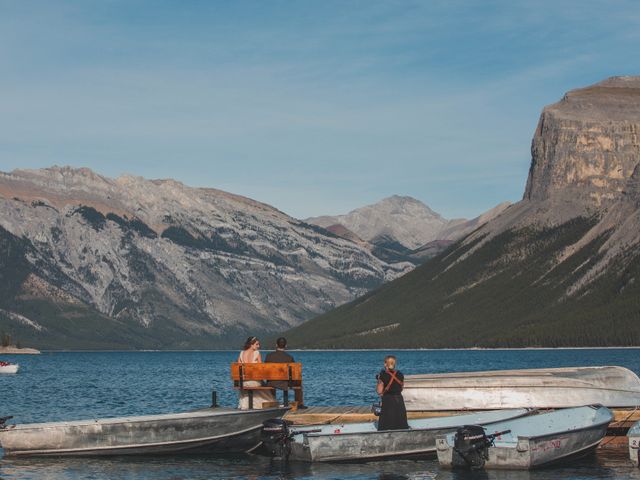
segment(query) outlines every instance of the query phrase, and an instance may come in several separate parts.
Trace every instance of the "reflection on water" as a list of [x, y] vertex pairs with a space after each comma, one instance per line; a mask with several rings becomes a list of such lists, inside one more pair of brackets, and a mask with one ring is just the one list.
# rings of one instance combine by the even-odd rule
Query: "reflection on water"
[[583, 458], [565, 465], [556, 466], [538, 470], [528, 471], [495, 470], [481, 471], [451, 471], [441, 470], [434, 478], [438, 480], [558, 480], [562, 479], [569, 480], [622, 479], [633, 479], [640, 480], [640, 470], [633, 467], [624, 451], [614, 453], [610, 451], [605, 454], [600, 454]]
[[120, 478], [137, 479], [145, 478], [164, 479], [298, 479], [316, 478], [327, 479], [367, 479], [402, 480], [435, 479], [438, 471], [437, 461], [433, 460], [419, 462], [406, 460], [387, 462], [374, 462], [358, 464], [310, 464], [298, 462], [286, 463], [255, 455], [239, 455], [237, 456], [205, 457], [199, 456], [163, 457], [140, 457], [105, 459], [99, 458], [80, 459], [76, 458], [4, 459], [0, 462], [0, 477], [10, 479], [16, 478], [69, 479], [81, 478], [104, 479]]
[[436, 460], [406, 460], [342, 464], [310, 464], [298, 462], [286, 463], [255, 455], [242, 455], [213, 457], [197, 456], [166, 456], [150, 457], [66, 459], [58, 458], [24, 459], [3, 459], [0, 463], [0, 478], [7, 479], [29, 478], [48, 479], [66, 478], [71, 479], [89, 478], [98, 480], [119, 478], [136, 479], [279, 479], [285, 480], [324, 479], [360, 480], [365, 479], [390, 480], [591, 480], [607, 478], [640, 480], [640, 470], [632, 466], [625, 455], [612, 456], [608, 454], [581, 460], [571, 465], [534, 471], [456, 471], [440, 470]]

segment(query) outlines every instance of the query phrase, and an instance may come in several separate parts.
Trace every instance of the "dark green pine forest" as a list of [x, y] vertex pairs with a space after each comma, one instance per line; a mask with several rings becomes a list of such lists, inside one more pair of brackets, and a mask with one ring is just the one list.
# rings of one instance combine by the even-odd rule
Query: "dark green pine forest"
[[483, 237], [460, 242], [406, 275], [358, 299], [303, 324], [287, 333], [290, 344], [303, 348], [413, 348], [504, 347], [625, 346], [640, 344], [640, 331], [637, 327], [640, 317], [640, 254], [637, 250], [615, 258], [604, 274], [583, 285], [584, 276], [600, 258], [599, 250], [612, 232], [605, 233], [562, 262], [556, 260], [564, 248], [577, 242], [599, 219], [579, 217], [557, 227], [541, 229], [527, 228], [506, 231], [488, 240]]

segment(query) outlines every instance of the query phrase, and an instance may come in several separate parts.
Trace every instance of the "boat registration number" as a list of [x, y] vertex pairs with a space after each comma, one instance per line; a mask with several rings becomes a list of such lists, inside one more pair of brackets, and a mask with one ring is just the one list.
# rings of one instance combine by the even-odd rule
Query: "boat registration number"
[[539, 443], [531, 451], [541, 451], [545, 452], [550, 450], [561, 449], [566, 439], [560, 438], [562, 439], [555, 439]]

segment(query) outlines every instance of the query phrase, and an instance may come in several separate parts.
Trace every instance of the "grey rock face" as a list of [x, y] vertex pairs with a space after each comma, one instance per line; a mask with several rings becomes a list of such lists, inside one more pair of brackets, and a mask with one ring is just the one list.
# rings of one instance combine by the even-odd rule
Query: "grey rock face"
[[614, 260], [626, 259], [623, 264], [637, 257], [640, 244], [640, 124], [640, 77], [613, 77], [594, 85], [568, 92], [560, 101], [544, 108], [532, 140], [532, 161], [523, 200], [513, 205], [502, 214], [465, 239], [466, 244], [482, 239], [466, 256], [471, 254], [483, 244], [500, 233], [520, 228], [538, 229], [560, 225], [578, 217], [597, 219], [590, 231], [559, 255], [553, 265], [559, 265], [588, 244], [605, 235], [607, 239], [600, 248], [592, 266], [567, 291], [568, 295], [574, 294], [606, 273]]
[[447, 226], [450, 222], [421, 202], [411, 197], [394, 195], [374, 204], [365, 206], [354, 210], [344, 215], [316, 217], [307, 219], [306, 221], [326, 228], [337, 224], [342, 225], [363, 239], [376, 244], [376, 239], [385, 238], [399, 243], [408, 249], [415, 249], [437, 238], [437, 233]]
[[541, 116], [532, 143], [532, 161], [524, 197], [529, 200], [568, 199], [582, 203], [585, 207], [604, 208], [621, 199], [626, 192], [638, 190], [637, 180], [632, 177], [637, 173], [640, 162], [640, 77], [614, 77], [589, 87], [570, 91], [557, 103], [546, 107]]
[[218, 335], [228, 331], [278, 331], [345, 302], [413, 268], [410, 263], [387, 264], [374, 257], [367, 249], [292, 218], [269, 206], [247, 198], [212, 189], [191, 188], [172, 180], [150, 180], [128, 176], [111, 179], [96, 174], [90, 170], [54, 167], [49, 169], [0, 173], [0, 226], [15, 236], [31, 243], [26, 256], [33, 271], [23, 285], [22, 294], [67, 302], [74, 301], [90, 305], [110, 318], [120, 318], [150, 329], [161, 324], [170, 324], [189, 335]]
[[[477, 217], [470, 220], [462, 219], [446, 219], [423, 203], [411, 197], [394, 195], [374, 204], [356, 209], [344, 215], [313, 217], [305, 221], [338, 232], [344, 230], [357, 237], [354, 241], [362, 239], [371, 243], [373, 254], [385, 258], [380, 254], [380, 247], [407, 255], [419, 263], [439, 252], [448, 245], [461, 238], [485, 223], [499, 215], [509, 206], [510, 202], [504, 202]], [[351, 238], [345, 234], [343, 238]]]

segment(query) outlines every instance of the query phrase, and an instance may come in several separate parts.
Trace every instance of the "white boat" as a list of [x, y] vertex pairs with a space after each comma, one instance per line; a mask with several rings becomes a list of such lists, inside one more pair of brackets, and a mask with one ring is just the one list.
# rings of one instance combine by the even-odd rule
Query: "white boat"
[[18, 372], [19, 366], [18, 364], [13, 364], [6, 362], [0, 362], [0, 374], [15, 374]]
[[640, 422], [636, 422], [628, 431], [629, 453], [631, 460], [636, 467], [640, 466], [639, 465], [640, 455]]
[[490, 424], [527, 415], [531, 412], [526, 409], [491, 411], [409, 420], [409, 429], [399, 430], [378, 431], [375, 422], [371, 422], [302, 427], [293, 427], [290, 431], [284, 421], [268, 421], [263, 432], [263, 442], [271, 455], [299, 461], [314, 462], [341, 461], [357, 461], [376, 458], [387, 458], [412, 455], [434, 455], [436, 451], [436, 437], [470, 423]]
[[594, 404], [599, 404], [609, 407], [634, 407], [640, 405], [640, 380], [636, 374], [625, 368], [617, 366], [601, 366], [519, 370], [490, 371], [419, 375], [406, 375], [402, 394], [408, 411], [474, 410], [513, 408], [562, 408]]
[[545, 466], [585, 454], [595, 449], [605, 435], [609, 424], [614, 419], [611, 411], [601, 406], [584, 406], [552, 411], [492, 424], [489, 428], [483, 429], [472, 425], [455, 432], [437, 438], [437, 454], [440, 465], [446, 468], [531, 469]]
[[219, 408], [209, 408], [188, 412], [158, 415], [17, 425], [5, 425], [7, 418], [0, 420], [0, 445], [4, 450], [5, 456], [40, 456], [44, 455], [73, 456], [163, 454], [213, 452], [247, 452], [259, 446], [262, 424], [267, 419], [284, 415], [288, 407], [258, 410], [243, 410]]

